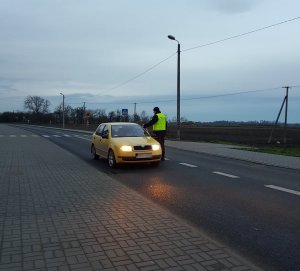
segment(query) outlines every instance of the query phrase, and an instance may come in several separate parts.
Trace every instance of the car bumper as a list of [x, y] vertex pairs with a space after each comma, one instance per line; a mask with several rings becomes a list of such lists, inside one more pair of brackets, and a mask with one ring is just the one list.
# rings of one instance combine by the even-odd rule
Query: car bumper
[[117, 157], [118, 163], [140, 163], [159, 162], [161, 159], [161, 155], [152, 155], [151, 157], [147, 158], [139, 158], [135, 155], [136, 156], [119, 156]]

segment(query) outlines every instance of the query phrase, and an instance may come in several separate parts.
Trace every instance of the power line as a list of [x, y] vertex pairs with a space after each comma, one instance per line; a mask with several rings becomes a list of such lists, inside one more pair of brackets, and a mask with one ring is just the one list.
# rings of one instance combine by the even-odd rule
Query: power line
[[[242, 91], [229, 93], [220, 94], [204, 96], [189, 98], [183, 98], [180, 100], [184, 101], [195, 100], [206, 99], [222, 97], [237, 95], [251, 93], [269, 91], [281, 89], [281, 87], [276, 87], [278, 88], [273, 88], [257, 90]], [[142, 103], [150, 103], [167, 102], [176, 101], [176, 99], [171, 99], [173, 100], [161, 100], [157, 101], [141, 102]]]
[[[300, 19], [300, 16], [290, 19], [274, 24], [257, 29], [247, 32], [233, 36], [219, 40], [205, 44], [189, 48], [181, 51], [182, 52], [184, 52], [208, 46], [219, 43], [236, 38], [254, 33], [260, 31], [273, 27], [286, 23], [296, 20]], [[100, 93], [104, 94], [110, 91], [121, 87], [133, 81], [152, 70], [172, 57], [178, 53], [176, 52], [171, 55], [160, 61], [144, 71], [118, 85], [103, 91]]]
[[[208, 99], [222, 97], [238, 95], [253, 93], [259, 92], [272, 91], [282, 89], [282, 87], [278, 87], [274, 88], [262, 89], [256, 90], [240, 91], [221, 94], [203, 96], [190, 98], [183, 98], [180, 100], [185, 101], [195, 100]], [[163, 100], [159, 99], [161, 100], [156, 100], [141, 102], [130, 102], [132, 101], [124, 102], [112, 102], [94, 103], [86, 102], [87, 104], [94, 105], [113, 105], [111, 104], [118, 105], [122, 105], [126, 104], [130, 105], [135, 104], [143, 104], [162, 103], [173, 102], [177, 100], [175, 99], [167, 99]], [[298, 86], [294, 86], [292, 87], [296, 87]]]
[[185, 100], [194, 100], [201, 99], [216, 98], [221, 97], [232, 96], [236, 95], [252, 93], [259, 92], [269, 91], [281, 89], [279, 88], [272, 88], [268, 89], [254, 90], [245, 91], [242, 91], [229, 93], [213, 95], [207, 96], [205, 96], [193, 98], [182, 99]]
[[[237, 95], [252, 93], [269, 91], [282, 89], [282, 87], [276, 87], [272, 88], [262, 89], [257, 90], [239, 91], [220, 94], [203, 96], [190, 98], [181, 98], [182, 101], [197, 100], [214, 98], [230, 96]], [[163, 100], [157, 100], [141, 102], [132, 101], [120, 102], [85, 102], [86, 104], [95, 105], [109, 105], [113, 104], [118, 105], [123, 105], [128, 104], [126, 105], [139, 104], [149, 104], [154, 103], [173, 102], [177, 100], [175, 99], [167, 99]], [[299, 88], [300, 84], [295, 85], [288, 86], [291, 88]], [[82, 104], [82, 102], [70, 102], [69, 105], [76, 104]]]
[[183, 52], [192, 50], [197, 49], [199, 48], [208, 46], [219, 43], [229, 40], [233, 39], [247, 35], [264, 30], [270, 28], [283, 24], [296, 20], [300, 19], [300, 15], [299, 17], [297, 17], [287, 20], [274, 24], [257, 29], [247, 32], [233, 36], [228, 37], [223, 39], [212, 42], [206, 44], [200, 45], [183, 50], [181, 51]]
[[178, 53], [176, 52], [161, 61], [152, 66], [146, 70], [138, 74], [130, 79], [127, 80], [120, 84], [108, 89], [104, 91], [102, 91], [102, 94], [106, 93], [110, 91], [118, 88], [123, 86], [123, 85], [127, 84], [132, 81], [138, 78], [152, 70], [164, 62], [171, 58]]

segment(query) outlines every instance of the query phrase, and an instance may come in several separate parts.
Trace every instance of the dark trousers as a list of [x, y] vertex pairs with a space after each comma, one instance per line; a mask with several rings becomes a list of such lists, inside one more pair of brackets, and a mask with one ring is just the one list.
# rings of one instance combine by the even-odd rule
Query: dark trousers
[[165, 144], [164, 146], [165, 140], [165, 133], [166, 135], [165, 131], [155, 131], [154, 134], [154, 138], [160, 143], [162, 151], [162, 159], [166, 158], [165, 157]]

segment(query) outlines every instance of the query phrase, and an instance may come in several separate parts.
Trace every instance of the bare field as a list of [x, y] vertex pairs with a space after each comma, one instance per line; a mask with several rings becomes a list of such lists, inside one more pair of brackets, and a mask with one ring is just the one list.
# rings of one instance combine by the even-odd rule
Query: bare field
[[[241, 144], [253, 146], [265, 146], [269, 145], [268, 142], [272, 129], [272, 127], [250, 127], [246, 126], [236, 127], [201, 127], [181, 126], [180, 133], [181, 131], [181, 139], [191, 141], [218, 142], [228, 142], [237, 144]], [[287, 127], [286, 132], [287, 146], [300, 146], [300, 128], [295, 128]], [[279, 127], [274, 130], [272, 142], [270, 142], [274, 145], [283, 144], [283, 141], [285, 132], [283, 127]], [[168, 138], [176, 138], [176, 126], [169, 126], [168, 131]]]

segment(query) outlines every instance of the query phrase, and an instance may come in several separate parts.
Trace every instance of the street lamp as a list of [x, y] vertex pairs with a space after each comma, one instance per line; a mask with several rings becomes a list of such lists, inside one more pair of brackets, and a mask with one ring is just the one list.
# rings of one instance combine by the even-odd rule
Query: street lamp
[[177, 140], [180, 140], [180, 44], [178, 40], [173, 36], [172, 35], [168, 35], [168, 38], [171, 40], [177, 41], [178, 45], [177, 56], [178, 56], [177, 61]]
[[63, 93], [59, 93], [63, 96], [63, 128], [65, 128], [65, 119], [64, 114], [65, 110], [64, 105], [64, 101], [65, 97]]

